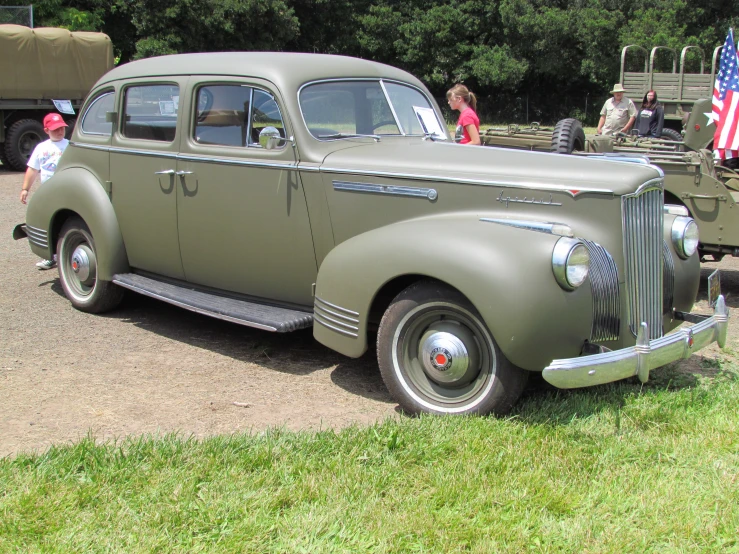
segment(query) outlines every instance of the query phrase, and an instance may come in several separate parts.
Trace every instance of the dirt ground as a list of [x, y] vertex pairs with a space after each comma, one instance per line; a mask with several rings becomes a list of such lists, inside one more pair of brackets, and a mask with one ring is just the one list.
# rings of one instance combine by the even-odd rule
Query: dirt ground
[[[89, 315], [73, 309], [63, 294], [56, 270], [38, 271], [26, 240], [14, 241], [10, 235], [15, 224], [25, 221], [25, 207], [18, 201], [23, 174], [5, 171], [0, 165], [0, 457], [24, 451], [42, 451], [51, 445], [68, 443], [90, 434], [99, 439], [114, 439], [133, 434], [177, 432], [196, 437], [244, 431], [257, 431], [273, 426], [299, 430], [364, 424], [399, 415], [381, 379], [373, 351], [354, 361], [315, 343], [310, 330], [280, 335], [218, 321], [132, 293], [127, 296], [121, 308], [107, 315]], [[739, 261], [727, 258], [723, 262], [703, 264], [703, 280], [716, 267], [723, 269], [722, 285], [730, 307], [736, 308], [735, 298], [739, 299]], [[732, 357], [714, 345], [682, 363], [686, 371], [698, 371], [702, 357]], [[732, 310], [728, 346], [733, 352], [739, 339], [739, 309]], [[704, 282], [696, 309], [707, 310]]]

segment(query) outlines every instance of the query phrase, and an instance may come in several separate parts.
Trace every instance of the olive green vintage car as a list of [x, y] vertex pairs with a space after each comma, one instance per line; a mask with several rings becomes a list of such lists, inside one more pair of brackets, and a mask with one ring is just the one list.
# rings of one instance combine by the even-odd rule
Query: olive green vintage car
[[[61, 285], [74, 307], [100, 313], [117, 306], [125, 288], [204, 314], [264, 330], [284, 332], [312, 326], [316, 340], [349, 357], [361, 356], [376, 337], [380, 374], [404, 411], [444, 414], [506, 412], [519, 397], [529, 372], [540, 372], [556, 387], [573, 388], [610, 382], [636, 375], [646, 381], [651, 369], [685, 357], [712, 342], [725, 343], [728, 311], [717, 287], [712, 287], [713, 316], [690, 314], [700, 284], [696, 225], [682, 208], [664, 207], [662, 170], [641, 160], [607, 160], [459, 145], [450, 138], [437, 104], [419, 80], [393, 67], [349, 57], [278, 53], [220, 53], [167, 56], [128, 63], [101, 77], [85, 102], [77, 127], [55, 175], [30, 199], [26, 224], [16, 229], [16, 236], [27, 233], [32, 251], [42, 257], [58, 256]], [[666, 334], [687, 321], [694, 324]]]

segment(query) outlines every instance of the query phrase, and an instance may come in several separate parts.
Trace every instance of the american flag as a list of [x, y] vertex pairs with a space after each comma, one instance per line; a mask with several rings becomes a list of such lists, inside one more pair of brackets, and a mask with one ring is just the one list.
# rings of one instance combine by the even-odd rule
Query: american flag
[[739, 73], [737, 67], [738, 62], [733, 35], [733, 30], [730, 28], [721, 54], [720, 69], [717, 75], [714, 87], [712, 102], [712, 120], [716, 122], [716, 130], [714, 136], [714, 151], [718, 159], [739, 157]]

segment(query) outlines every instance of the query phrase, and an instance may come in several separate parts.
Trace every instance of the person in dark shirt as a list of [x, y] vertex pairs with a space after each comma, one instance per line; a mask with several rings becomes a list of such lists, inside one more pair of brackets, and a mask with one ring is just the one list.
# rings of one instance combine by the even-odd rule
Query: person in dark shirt
[[654, 90], [650, 90], [645, 95], [641, 106], [637, 114], [635, 127], [640, 137], [648, 137], [661, 138], [664, 122], [664, 109], [658, 101], [657, 95]]

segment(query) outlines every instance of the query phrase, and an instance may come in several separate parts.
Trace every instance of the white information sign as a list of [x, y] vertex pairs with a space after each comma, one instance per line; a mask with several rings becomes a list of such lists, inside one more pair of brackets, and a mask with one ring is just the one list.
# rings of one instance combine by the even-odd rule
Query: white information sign
[[427, 134], [441, 138], [447, 138], [441, 127], [435, 112], [432, 108], [428, 108], [413, 106], [413, 108], [417, 116], [422, 127]]
[[56, 109], [61, 113], [74, 115], [75, 113], [74, 109], [70, 100], [52, 100], [53, 103]]

